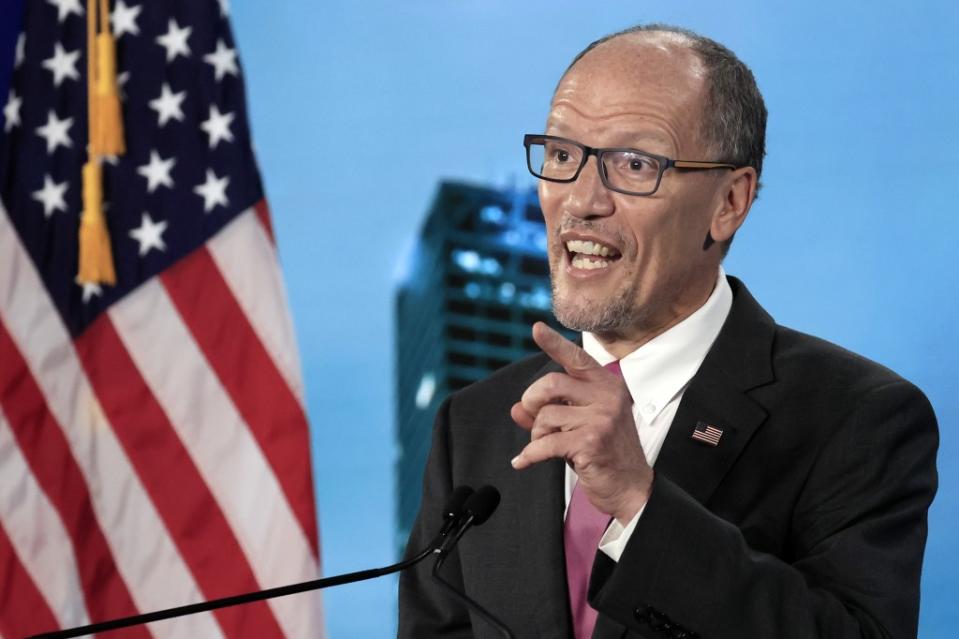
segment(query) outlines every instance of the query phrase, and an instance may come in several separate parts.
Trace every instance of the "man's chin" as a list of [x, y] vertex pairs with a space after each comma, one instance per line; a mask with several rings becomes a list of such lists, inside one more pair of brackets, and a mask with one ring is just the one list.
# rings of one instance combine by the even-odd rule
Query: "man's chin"
[[566, 303], [562, 301], [554, 302], [553, 312], [558, 322], [568, 329], [583, 332], [603, 332], [612, 331], [621, 327], [619, 319], [620, 313], [606, 305], [602, 305], [594, 303]]

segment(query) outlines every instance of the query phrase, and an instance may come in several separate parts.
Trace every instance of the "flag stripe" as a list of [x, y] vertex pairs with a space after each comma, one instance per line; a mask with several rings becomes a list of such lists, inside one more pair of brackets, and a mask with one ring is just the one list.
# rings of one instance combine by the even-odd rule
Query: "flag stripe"
[[[58, 423], [51, 414], [33, 377], [4, 324], [0, 320], [0, 360], [5, 364], [0, 370], [0, 407], [7, 416], [14, 436], [34, 476], [55, 507], [67, 530], [74, 548], [86, 605], [92, 619], [106, 619], [130, 615], [137, 612], [126, 584], [119, 574], [99, 523], [93, 511], [87, 486]], [[138, 636], [149, 637], [144, 629]]]
[[[258, 582], [263, 588], [316, 578], [316, 563], [306, 539], [266, 458], [175, 308], [165, 288], [154, 278], [108, 311], [122, 342], [195, 463], [207, 486], [219, 504], [250, 564]], [[289, 637], [300, 636], [287, 628], [295, 618], [282, 612], [285, 599], [270, 601], [281, 625]], [[210, 262], [204, 248], [183, 260], [188, 263], [201, 254], [206, 264]], [[204, 305], [212, 315], [220, 315], [220, 311], [207, 300]]]
[[[104, 530], [115, 561], [139, 609], [154, 610], [176, 605], [184, 600], [199, 600], [199, 591], [119, 445], [80, 366], [73, 344], [34, 266], [0, 202], [0, 255], [6, 262], [0, 270], [0, 318], [21, 350], [30, 370], [44, 373], [35, 377], [56, 423], [74, 425], [63, 431], [88, 487], [98, 520], [105, 523]], [[214, 638], [222, 636], [212, 616], [203, 614], [170, 621], [162, 625], [178, 629], [180, 636]]]
[[[48, 620], [38, 604], [28, 606], [27, 610], [37, 610], [37, 617], [30, 620], [32, 631], [76, 626], [88, 623], [83, 594], [76, 568], [76, 560], [69, 537], [55, 509], [36, 481], [14, 438], [5, 414], [0, 409], [0, 527], [5, 529], [6, 541], [0, 544], [0, 611], [11, 610], [3, 599], [4, 592], [11, 597], [16, 595], [12, 590], [30, 587], [16, 571], [22, 568], [45, 606], [49, 606], [53, 620]], [[21, 628], [12, 636], [22, 636], [29, 629]], [[17, 615], [10, 615], [7, 621], [17, 621]], [[22, 597], [32, 597], [29, 592]]]
[[[53, 613], [37, 588], [35, 583], [17, 556], [2, 522], [0, 520], [0, 633], [15, 637], [23, 637], [40, 631], [58, 629], [58, 623]], [[22, 614], [27, 610], [30, 614]]]
[[[205, 598], [211, 599], [259, 589], [251, 569], [224, 516], [174, 429], [127, 352], [107, 315], [103, 315], [76, 341], [78, 353], [106, 414], [179, 550], [196, 579]], [[214, 611], [226, 637], [254, 636], [263, 638], [282, 636], [281, 630], [269, 607], [263, 601], [245, 606]], [[201, 526], [208, 534], [196, 535], [195, 531]]]
[[202, 248], [166, 270], [160, 277], [178, 311], [252, 433], [273, 470], [312, 550], [314, 558], [318, 557], [315, 509], [310, 464], [310, 447], [303, 409], [259, 340], [207, 249]]
[[270, 213], [268, 205], [265, 199], [261, 199], [254, 207], [258, 218], [271, 243], [275, 244], [275, 237]]
[[276, 255], [276, 249], [262, 222], [257, 216], [257, 210], [249, 209], [232, 221], [208, 243], [211, 254], [237, 302], [248, 318], [257, 336], [302, 406], [304, 396], [296, 340], [290, 315], [286, 313], [287, 303], [284, 285]]

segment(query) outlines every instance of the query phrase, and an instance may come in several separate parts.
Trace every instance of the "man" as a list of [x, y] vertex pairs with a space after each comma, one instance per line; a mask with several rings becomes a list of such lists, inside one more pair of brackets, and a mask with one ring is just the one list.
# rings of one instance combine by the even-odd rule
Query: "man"
[[[573, 61], [554, 93], [545, 134], [525, 137], [530, 169], [540, 180], [539, 194], [548, 232], [554, 311], [561, 324], [583, 332], [581, 348], [540, 323], [532, 333], [544, 354], [514, 364], [451, 397], [440, 410], [425, 478], [422, 507], [408, 546], [415, 553], [440, 529], [442, 503], [454, 486], [493, 484], [502, 492], [502, 503], [489, 522], [465, 535], [443, 574], [505, 622], [518, 637], [915, 637], [927, 510], [936, 489], [937, 428], [931, 408], [919, 390], [887, 369], [820, 340], [777, 326], [737, 279], [725, 277], [720, 262], [755, 198], [762, 166], [766, 111], [751, 72], [729, 50], [710, 40], [670, 26], [632, 28], [594, 43]], [[400, 578], [400, 637], [498, 637], [498, 633], [433, 584], [426, 564]]]

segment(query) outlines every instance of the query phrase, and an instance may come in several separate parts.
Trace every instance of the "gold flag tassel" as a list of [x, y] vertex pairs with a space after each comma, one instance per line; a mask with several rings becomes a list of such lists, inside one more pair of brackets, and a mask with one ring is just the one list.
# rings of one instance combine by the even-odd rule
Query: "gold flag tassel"
[[83, 166], [83, 206], [79, 234], [79, 269], [77, 279], [78, 283], [103, 283], [114, 285], [116, 280], [109, 235], [103, 210], [102, 183], [102, 169], [99, 159], [91, 158]]
[[110, 154], [119, 155], [124, 153], [123, 129], [116, 77], [115, 42], [110, 32], [108, 0], [99, 0], [101, 34], [96, 33], [97, 0], [87, 0], [87, 50], [88, 126], [89, 130], [88, 159], [83, 168], [83, 210], [80, 223], [78, 272], [76, 280], [79, 284], [98, 283], [114, 285], [116, 280], [109, 235], [103, 208], [103, 180], [100, 156]]
[[116, 71], [116, 45], [110, 29], [108, 0], [99, 0], [100, 33], [95, 38], [95, 51], [94, 112], [97, 122], [91, 133], [90, 144], [92, 154], [109, 155], [122, 155], [125, 151], [122, 118]]

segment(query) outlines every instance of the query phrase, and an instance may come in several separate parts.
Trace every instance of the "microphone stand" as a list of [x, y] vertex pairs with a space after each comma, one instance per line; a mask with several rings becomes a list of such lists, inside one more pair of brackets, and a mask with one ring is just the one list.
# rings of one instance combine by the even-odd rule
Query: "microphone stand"
[[435, 548], [442, 542], [446, 533], [441, 533], [430, 545], [414, 557], [389, 566], [365, 570], [313, 580], [202, 602], [91, 624], [85, 626], [34, 635], [26, 639], [68, 639], [197, 613], [314, 590], [345, 584], [386, 575], [403, 570], [421, 561], [433, 553]]

